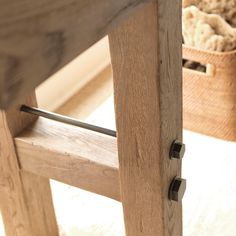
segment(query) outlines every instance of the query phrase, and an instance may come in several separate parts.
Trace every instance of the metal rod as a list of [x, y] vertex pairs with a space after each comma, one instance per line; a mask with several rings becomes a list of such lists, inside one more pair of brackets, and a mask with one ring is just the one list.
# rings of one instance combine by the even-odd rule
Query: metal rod
[[111, 136], [116, 137], [116, 131], [115, 131], [101, 127], [100, 127], [82, 122], [76, 119], [65, 116], [51, 112], [43, 110], [38, 108], [26, 106], [27, 105], [22, 105], [20, 110], [31, 114], [43, 117], [49, 119], [61, 122], [75, 126], [93, 131]]

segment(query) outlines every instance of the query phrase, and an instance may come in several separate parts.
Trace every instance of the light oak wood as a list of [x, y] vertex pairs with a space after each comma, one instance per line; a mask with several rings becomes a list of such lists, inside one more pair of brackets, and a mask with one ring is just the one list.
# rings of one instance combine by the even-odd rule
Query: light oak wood
[[211, 73], [204, 74], [190, 69], [183, 69], [184, 85], [183, 83], [184, 93], [184, 114], [184, 128], [197, 132], [223, 139], [227, 140], [236, 141], [236, 81], [235, 77], [236, 69], [236, 50], [231, 52], [215, 52], [200, 50], [192, 48], [183, 45], [183, 58], [205, 64], [211, 65]]
[[107, 34], [121, 19], [125, 18], [133, 11], [145, 1], [143, 0], [103, 0], [97, 1], [75, 0], [62, 0], [42, 1], [15, 0], [1, 2], [0, 16], [1, 20], [0, 37], [0, 107], [5, 108], [24, 98], [26, 94], [50, 76], [76, 57], [82, 52]]
[[[57, 236], [58, 232], [52, 201], [50, 187], [48, 179], [43, 178], [27, 172], [22, 172], [20, 169], [17, 154], [15, 150], [13, 138], [28, 125], [34, 121], [35, 121], [35, 117], [27, 114], [20, 113], [19, 110], [20, 106], [16, 107], [6, 111], [0, 111], [0, 145], [1, 149], [0, 156], [0, 205], [3, 216], [5, 228], [7, 236]], [[34, 96], [27, 100], [26, 104], [35, 106], [35, 98]]]
[[181, 161], [168, 159], [171, 143], [176, 139], [182, 140], [182, 82], [181, 77], [182, 71], [181, 64], [182, 60], [181, 53], [181, 1], [159, 0], [148, 4], [109, 35], [114, 81], [116, 117], [118, 136], [119, 169], [121, 185], [121, 198], [124, 210], [124, 216], [127, 236], [182, 236], [182, 217], [181, 204], [168, 201], [168, 190], [173, 177], [181, 174]]
[[115, 138], [65, 124], [43, 118], [39, 118], [37, 122], [33, 126], [29, 127], [15, 139], [16, 148], [21, 166], [22, 170], [57, 180], [61, 182], [81, 188], [89, 191], [115, 199], [120, 200], [119, 182], [118, 173], [118, 163], [116, 143], [116, 138]]

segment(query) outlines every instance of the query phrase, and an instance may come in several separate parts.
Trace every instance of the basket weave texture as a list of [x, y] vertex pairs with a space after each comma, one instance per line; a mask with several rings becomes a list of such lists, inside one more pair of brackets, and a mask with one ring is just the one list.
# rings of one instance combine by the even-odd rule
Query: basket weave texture
[[216, 52], [200, 50], [183, 45], [183, 58], [189, 60], [201, 63], [207, 65], [207, 72], [205, 73], [200, 72], [189, 69], [183, 68], [183, 97], [184, 103], [183, 112], [184, 128], [211, 136], [226, 140], [236, 141], [236, 51], [226, 52]]

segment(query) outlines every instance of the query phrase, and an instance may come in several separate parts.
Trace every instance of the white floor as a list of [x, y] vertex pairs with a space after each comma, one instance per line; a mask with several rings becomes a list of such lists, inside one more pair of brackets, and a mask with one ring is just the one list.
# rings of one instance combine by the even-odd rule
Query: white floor
[[[184, 236], [236, 236], [236, 143], [223, 141], [187, 131], [184, 131], [184, 141], [186, 145], [186, 153], [183, 162], [183, 177], [187, 179], [187, 191], [183, 200]], [[56, 212], [62, 235], [71, 236], [124, 236], [124, 231], [121, 203], [68, 186], [52, 181], [52, 187]], [[114, 120], [113, 103], [112, 99], [109, 99], [90, 116], [86, 121], [112, 129], [115, 128]], [[0, 236], [4, 235], [0, 228]]]

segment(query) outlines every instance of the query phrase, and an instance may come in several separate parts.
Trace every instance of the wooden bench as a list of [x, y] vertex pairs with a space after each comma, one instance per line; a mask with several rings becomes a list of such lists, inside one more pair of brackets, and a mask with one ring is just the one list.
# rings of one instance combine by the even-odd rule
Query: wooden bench
[[[183, 191], [185, 186], [173, 186], [173, 180], [181, 175], [181, 158], [170, 158], [170, 152], [175, 140], [182, 141], [182, 92], [181, 21], [181, 1], [165, 0], [146, 1], [142, 0], [111, 0], [89, 1], [83, 0], [21, 1], [14, 0], [1, 2], [0, 15], [0, 105], [1, 109], [0, 128], [0, 204], [7, 236], [58, 236], [58, 230], [51, 195], [49, 179], [53, 179], [99, 194], [121, 201], [123, 205], [126, 231], [126, 236], [182, 236], [182, 215], [181, 196], [170, 195], [172, 189], [178, 195], [178, 190]], [[113, 71], [117, 138], [39, 117], [20, 111], [22, 104], [37, 108], [37, 102], [33, 90], [42, 82], [108, 33]]]

